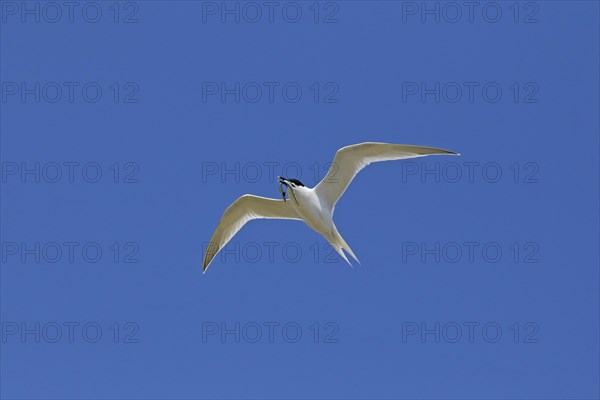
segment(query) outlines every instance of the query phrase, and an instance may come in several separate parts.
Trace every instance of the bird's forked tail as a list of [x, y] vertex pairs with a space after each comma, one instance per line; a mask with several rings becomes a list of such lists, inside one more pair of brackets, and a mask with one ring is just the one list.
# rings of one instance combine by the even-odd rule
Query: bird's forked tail
[[352, 265], [346, 256], [344, 250], [349, 254], [360, 264], [360, 262], [349, 246], [342, 237], [334, 226], [331, 233], [329, 240], [330, 245], [335, 249], [346, 262], [352, 267]]

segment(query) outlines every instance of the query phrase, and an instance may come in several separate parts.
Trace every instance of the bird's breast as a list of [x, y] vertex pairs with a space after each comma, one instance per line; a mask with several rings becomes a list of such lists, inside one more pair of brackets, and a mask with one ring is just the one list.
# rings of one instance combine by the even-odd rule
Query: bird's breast
[[313, 191], [302, 191], [302, 194], [297, 195], [299, 204], [294, 204], [297, 212], [310, 227], [319, 232], [330, 232], [332, 225], [332, 219], [330, 214], [324, 209], [322, 207], [321, 203], [316, 195]]

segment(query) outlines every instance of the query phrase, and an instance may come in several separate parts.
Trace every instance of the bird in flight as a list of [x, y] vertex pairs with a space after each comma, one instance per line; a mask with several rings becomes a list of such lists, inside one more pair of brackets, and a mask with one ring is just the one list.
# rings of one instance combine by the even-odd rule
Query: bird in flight
[[[351, 265], [344, 252], [345, 251], [360, 263], [355, 255], [338, 231], [333, 221], [334, 208], [336, 204], [358, 172], [371, 163], [420, 157], [430, 155], [460, 155], [451, 151], [431, 147], [371, 142], [367, 142], [344, 147], [338, 150], [327, 174], [314, 188], [308, 188], [297, 179], [278, 177], [279, 189], [283, 199], [273, 199], [246, 194], [240, 197], [226, 209], [207, 247], [203, 260], [203, 272], [205, 272], [216, 255], [247, 222], [254, 219], [279, 219], [302, 220], [311, 228], [323, 236], [347, 263]], [[285, 187], [291, 195], [286, 199]]]

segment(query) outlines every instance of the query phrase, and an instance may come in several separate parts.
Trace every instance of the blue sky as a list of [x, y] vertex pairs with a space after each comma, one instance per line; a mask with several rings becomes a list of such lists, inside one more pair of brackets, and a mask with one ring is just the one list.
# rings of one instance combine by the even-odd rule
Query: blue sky
[[[599, 157], [599, 5], [592, 1], [484, 2], [471, 8], [461, 3], [366, 1], [253, 3], [178, 1], [99, 2], [78, 4], [1, 2], [1, 10], [1, 316], [0, 394], [5, 398], [506, 398], [590, 399], [599, 397]], [[275, 175], [296, 177], [311, 187], [321, 178], [337, 148], [364, 141], [418, 144], [455, 150], [461, 157], [434, 157], [372, 165], [359, 174], [336, 208], [336, 225], [363, 264], [351, 269], [308, 227], [295, 221], [255, 221], [245, 226], [203, 276], [201, 269], [202, 252], [225, 208], [243, 193], [279, 197]]]

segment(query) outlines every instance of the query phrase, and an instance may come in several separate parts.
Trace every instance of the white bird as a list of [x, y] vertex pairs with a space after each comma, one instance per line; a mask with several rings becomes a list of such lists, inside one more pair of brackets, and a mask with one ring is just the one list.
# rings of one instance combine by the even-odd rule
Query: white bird
[[[267, 198], [246, 194], [240, 197], [226, 209], [207, 247], [203, 261], [203, 272], [205, 272], [215, 256], [248, 221], [255, 219], [281, 219], [302, 220], [311, 228], [322, 235], [347, 263], [351, 265], [345, 254], [344, 250], [360, 263], [355, 255], [338, 231], [333, 221], [335, 205], [359, 171], [371, 163], [375, 162], [413, 158], [437, 154], [460, 155], [451, 151], [428, 147], [409, 145], [367, 142], [344, 147], [338, 150], [327, 174], [321, 182], [313, 188], [306, 187], [297, 179], [278, 178], [282, 200]], [[287, 187], [293, 201], [286, 201], [286, 194], [282, 189], [282, 184]]]

